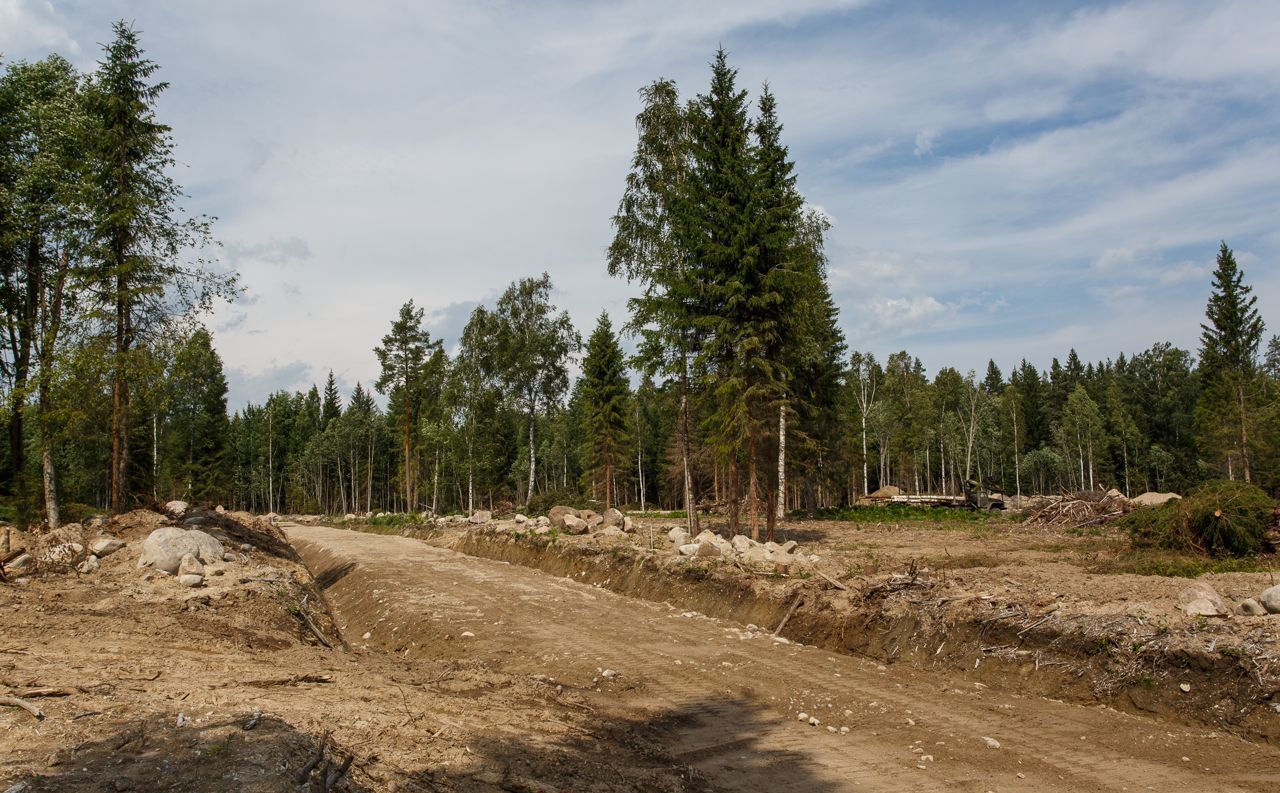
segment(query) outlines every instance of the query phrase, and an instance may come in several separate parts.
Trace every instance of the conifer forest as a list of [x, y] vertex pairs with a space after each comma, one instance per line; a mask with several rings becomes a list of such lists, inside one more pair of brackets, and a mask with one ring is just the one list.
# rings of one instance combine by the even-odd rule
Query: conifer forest
[[211, 305], [237, 295], [236, 275], [218, 262], [214, 219], [190, 212], [174, 166], [175, 139], [155, 108], [166, 85], [131, 27], [120, 22], [91, 72], [80, 73], [63, 57], [5, 62], [0, 83], [0, 418], [7, 430], [0, 466], [4, 515], [20, 524], [73, 520], [88, 513], [180, 498], [255, 511], [284, 513], [449, 512], [518, 505], [589, 502], [649, 509], [726, 513], [735, 527], [770, 525], [781, 515], [843, 507], [887, 484], [909, 493], [957, 493], [971, 480], [1013, 496], [1076, 490], [1184, 490], [1208, 479], [1236, 479], [1278, 492], [1280, 341], [1267, 334], [1245, 273], [1224, 240], [1206, 296], [1197, 350], [1161, 342], [1088, 361], [1069, 348], [1051, 360], [991, 360], [984, 371], [927, 368], [908, 350], [868, 350], [843, 334], [826, 275], [827, 218], [800, 194], [784, 127], [786, 97], [742, 86], [726, 52], [715, 53], [705, 85], [689, 89], [660, 78], [640, 89], [631, 169], [617, 175], [617, 209], [600, 214], [614, 236], [599, 265], [634, 290], [626, 314], [601, 313], [593, 327], [576, 328], [556, 299], [552, 273], [531, 273], [473, 312], [455, 346], [430, 335], [414, 298], [387, 319], [385, 336], [363, 340], [381, 375], [344, 393], [332, 374], [306, 391], [272, 393], [259, 403], [230, 406], [216, 339], [202, 323]]

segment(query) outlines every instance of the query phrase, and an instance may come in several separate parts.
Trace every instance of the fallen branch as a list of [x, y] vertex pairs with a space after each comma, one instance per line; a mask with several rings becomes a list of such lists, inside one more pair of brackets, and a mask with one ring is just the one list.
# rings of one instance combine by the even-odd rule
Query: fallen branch
[[326, 793], [346, 775], [352, 764], [354, 758], [354, 754], [348, 754], [341, 764], [336, 768], [329, 772], [325, 778], [322, 790]]
[[797, 593], [797, 595], [793, 602], [776, 629], [772, 632], [774, 636], [778, 636], [798, 606], [804, 595], [803, 591]]
[[17, 697], [0, 696], [0, 706], [7, 706], [21, 708], [29, 713], [38, 720], [43, 720], [45, 717], [44, 713], [36, 706]]
[[815, 567], [814, 567], [812, 571], [830, 583], [838, 589], [844, 591], [848, 591], [849, 587], [843, 584]]
[[321, 632], [307, 614], [305, 609], [307, 597], [305, 594], [298, 610], [298, 614], [305, 625], [323, 646], [329, 649], [333, 649], [333, 645]]
[[299, 771], [296, 777], [297, 784], [301, 785], [306, 784], [312, 772], [320, 763], [324, 756], [325, 750], [329, 737], [329, 732], [325, 731], [322, 735], [320, 742], [316, 749], [308, 761]]
[[309, 683], [324, 684], [333, 682], [333, 677], [329, 675], [302, 674], [287, 678], [246, 681], [243, 685], [260, 688], [265, 688]]

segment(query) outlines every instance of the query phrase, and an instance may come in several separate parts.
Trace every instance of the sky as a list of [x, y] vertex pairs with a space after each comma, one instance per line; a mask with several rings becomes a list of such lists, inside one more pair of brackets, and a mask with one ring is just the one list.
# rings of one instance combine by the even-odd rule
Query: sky
[[881, 356], [906, 348], [932, 372], [945, 365], [982, 373], [990, 357], [1006, 372], [1023, 357], [1042, 367], [1073, 348], [1090, 361], [1169, 342], [1195, 351], [1219, 241], [1233, 247], [1265, 318], [1280, 322], [1280, 2], [870, 2], [866, 0], [538, 2], [528, 0], [251, 2], [247, 0], [0, 0], [0, 50], [6, 61], [60, 53], [91, 71], [116, 19], [130, 21], [170, 87], [159, 101], [158, 118], [172, 126], [187, 211], [215, 216], [220, 259], [240, 273], [244, 295], [206, 318], [227, 371], [233, 410], [276, 389], [308, 388], [333, 371], [345, 389], [378, 377], [373, 349], [406, 299], [425, 309], [429, 331], [452, 346], [474, 305], [489, 304], [516, 278], [550, 272], [556, 299], [586, 336], [603, 309], [621, 325], [633, 287], [606, 274], [603, 257], [634, 145], [639, 88], [659, 77], [674, 79], [686, 98], [706, 90], [713, 53], [722, 45], [753, 98], [766, 80], [775, 94], [804, 197], [830, 217], [829, 277], [849, 346]]

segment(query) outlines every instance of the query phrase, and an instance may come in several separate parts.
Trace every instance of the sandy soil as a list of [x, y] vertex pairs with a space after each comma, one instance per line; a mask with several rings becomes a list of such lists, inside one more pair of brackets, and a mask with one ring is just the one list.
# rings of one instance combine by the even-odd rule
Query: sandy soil
[[[193, 591], [135, 566], [140, 542], [165, 517], [135, 512], [102, 528], [130, 543], [89, 576], [54, 568], [0, 587], [0, 696], [19, 696], [43, 710], [41, 721], [18, 708], [0, 707], [0, 791], [321, 791], [328, 775], [337, 791], [702, 791], [918, 790], [922, 791], [1263, 790], [1280, 777], [1280, 751], [1216, 730], [1035, 697], [909, 662], [889, 665], [778, 640], [766, 629], [704, 616], [681, 606], [623, 597], [596, 586], [513, 564], [462, 555], [433, 542], [290, 524], [282, 531], [247, 514], [215, 519], [213, 528], [246, 554]], [[1097, 541], [1047, 538], [1039, 550], [1012, 528], [947, 531], [814, 523], [793, 527], [793, 536], [822, 557], [823, 569], [856, 587], [881, 579], [910, 560], [958, 557], [968, 562], [946, 570], [947, 586], [1007, 590], [1001, 598], [1036, 594], [1072, 609], [1110, 609], [1121, 598], [1178, 621], [1163, 602], [1184, 581], [1125, 576], [1079, 581]], [[791, 592], [803, 579], [766, 577], [754, 583]], [[1231, 630], [1274, 632], [1273, 623], [1232, 620]], [[305, 614], [334, 647], [323, 647], [299, 615]], [[1002, 563], [990, 568], [969, 564], [993, 552]], [[1238, 579], [1241, 592], [1257, 587], [1258, 573]], [[1236, 577], [1221, 577], [1220, 591], [1233, 596]], [[298, 775], [314, 757], [319, 761], [300, 788]]]
[[[415, 658], [466, 658], [578, 701], [596, 729], [616, 736], [652, 729], [645, 740], [698, 770], [713, 788], [740, 790], [870, 790], [1045, 791], [1140, 790], [1219, 791], [1269, 789], [1280, 772], [1280, 752], [1217, 732], [1174, 727], [1148, 718], [999, 692], [939, 673], [892, 666], [777, 641], [766, 632], [635, 599], [514, 565], [466, 556], [406, 538], [370, 535], [314, 526], [292, 526], [287, 532], [304, 560], [324, 584], [338, 624], [355, 646]], [[542, 724], [512, 722], [499, 730], [499, 745], [541, 731]], [[799, 719], [800, 712], [818, 719], [816, 727]]]

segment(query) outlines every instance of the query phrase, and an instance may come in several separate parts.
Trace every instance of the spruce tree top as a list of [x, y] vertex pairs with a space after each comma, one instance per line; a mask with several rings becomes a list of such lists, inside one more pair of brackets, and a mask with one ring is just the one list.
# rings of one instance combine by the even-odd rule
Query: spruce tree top
[[1201, 367], [1209, 373], [1233, 372], [1239, 374], [1248, 374], [1254, 371], [1265, 325], [1256, 307], [1256, 297], [1251, 294], [1251, 287], [1243, 282], [1243, 274], [1236, 263], [1233, 252], [1223, 241], [1218, 254], [1213, 280], [1213, 289], [1206, 308], [1207, 323], [1201, 324]]

